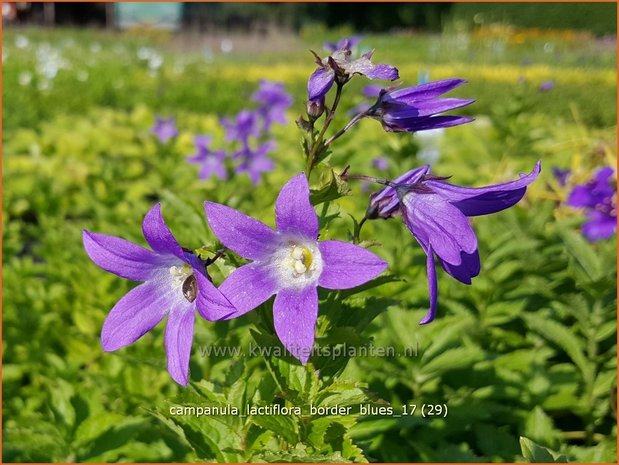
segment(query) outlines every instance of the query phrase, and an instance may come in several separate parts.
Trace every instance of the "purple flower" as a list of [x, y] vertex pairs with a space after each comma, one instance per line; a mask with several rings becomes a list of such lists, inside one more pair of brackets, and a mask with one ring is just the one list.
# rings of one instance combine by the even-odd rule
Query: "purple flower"
[[541, 82], [538, 88], [539, 92], [548, 92], [555, 88], [555, 84], [553, 80], [547, 80], [542, 82]]
[[208, 320], [217, 320], [229, 315], [235, 310], [227, 299], [215, 288], [206, 275], [205, 268], [197, 257], [181, 248], [163, 220], [159, 203], [146, 214], [143, 223], [143, 234], [152, 251], [120, 238], [83, 230], [83, 246], [93, 262], [103, 269], [124, 278], [143, 282], [120, 299], [109, 313], [103, 325], [101, 336], [104, 351], [113, 351], [133, 343], [154, 327], [167, 315], [165, 338], [168, 371], [173, 379], [182, 386], [188, 384], [188, 371], [196, 308], [202, 317]]
[[395, 80], [399, 78], [398, 70], [394, 67], [389, 65], [383, 64], [374, 65], [371, 61], [373, 51], [363, 54], [359, 59], [351, 59], [350, 42], [342, 42], [342, 47], [334, 51], [329, 57], [322, 59], [316, 56], [316, 61], [319, 66], [310, 77], [307, 84], [308, 100], [316, 100], [325, 96], [332, 86], [336, 79], [342, 83], [348, 81], [352, 75], [357, 74], [363, 75], [370, 79], [374, 79]]
[[387, 265], [383, 260], [365, 249], [349, 243], [332, 240], [318, 241], [319, 224], [317, 216], [309, 200], [309, 188], [305, 175], [301, 173], [290, 180], [281, 190], [275, 205], [277, 232], [264, 224], [236, 210], [220, 204], [205, 202], [205, 208], [208, 222], [218, 239], [227, 247], [252, 262], [237, 269], [223, 282], [219, 289], [238, 310], [232, 317], [237, 317], [257, 307], [275, 294], [273, 309], [275, 331], [286, 349], [304, 364], [309, 359], [314, 340], [314, 333], [318, 310], [317, 286], [329, 289], [346, 289], [358, 286], [378, 276]]
[[363, 36], [359, 35], [355, 35], [348, 38], [341, 38], [337, 43], [331, 42], [326, 42], [323, 44], [323, 48], [328, 51], [333, 52], [340, 50], [346, 50], [344, 49], [350, 50], [353, 48], [362, 40]]
[[251, 149], [249, 145], [246, 145], [236, 152], [234, 153], [233, 158], [237, 159], [241, 159], [241, 161], [235, 169], [236, 174], [246, 172], [255, 186], [260, 182], [263, 173], [273, 171], [274, 167], [274, 164], [272, 160], [268, 158], [267, 154], [276, 148], [276, 144], [272, 141], [268, 141], [258, 146], [256, 150]]
[[394, 181], [394, 187], [386, 187], [377, 194], [373, 193], [366, 217], [371, 218], [394, 216], [399, 210], [405, 224], [419, 243], [427, 256], [427, 272], [430, 296], [430, 309], [419, 324], [426, 324], [434, 320], [436, 314], [438, 293], [434, 258], [435, 254], [443, 269], [450, 275], [462, 283], [470, 284], [472, 278], [478, 275], [480, 270], [480, 262], [477, 246], [477, 239], [467, 217], [495, 213], [513, 206], [524, 196], [527, 186], [537, 178], [541, 169], [539, 161], [529, 175], [521, 175], [520, 180], [478, 188], [470, 188], [453, 185], [445, 182], [445, 178], [432, 175], [428, 165], [412, 170]]
[[228, 141], [237, 141], [246, 144], [250, 136], [257, 137], [260, 135], [260, 129], [258, 125], [257, 113], [246, 109], [239, 112], [234, 120], [231, 120], [227, 118], [221, 118], [220, 121], [221, 125], [226, 129], [226, 134], [225, 139]]
[[194, 139], [196, 150], [195, 154], [187, 158], [187, 161], [192, 164], [200, 165], [199, 178], [203, 180], [207, 180], [213, 175], [223, 180], [227, 179], [227, 173], [224, 161], [226, 157], [226, 154], [223, 150], [213, 151], [209, 147], [213, 138], [207, 135], [197, 135]]
[[588, 221], [583, 224], [582, 229], [584, 236], [591, 241], [596, 241], [610, 238], [616, 231], [617, 214], [616, 199], [616, 191], [615, 184], [611, 181], [615, 170], [611, 167], [605, 167], [598, 170], [593, 179], [586, 184], [582, 185], [576, 185], [568, 196], [567, 204], [576, 208], [585, 208], [586, 214]]
[[554, 176], [557, 180], [560, 186], [565, 186], [569, 177], [571, 173], [571, 169], [564, 169], [554, 166], [552, 168], [552, 172]]
[[283, 83], [261, 80], [258, 90], [252, 95], [252, 99], [259, 104], [258, 113], [263, 119], [264, 123], [264, 129], [267, 131], [272, 123], [286, 124], [287, 120], [285, 114], [286, 110], [292, 105], [292, 98], [289, 94], [285, 92]]
[[389, 160], [384, 157], [380, 156], [375, 158], [372, 161], [372, 166], [376, 169], [382, 171], [386, 171], [389, 167]]
[[470, 122], [472, 118], [460, 116], [435, 116], [436, 114], [455, 109], [473, 103], [473, 99], [439, 98], [439, 96], [466, 82], [461, 79], [449, 79], [396, 90], [386, 90], [382, 92], [377, 101], [368, 111], [368, 115], [380, 121], [386, 131], [395, 132], [410, 132], [454, 126]]
[[154, 125], [151, 130], [151, 134], [155, 135], [161, 143], [165, 143], [178, 135], [178, 130], [175, 125], [175, 121], [174, 118], [165, 118], [157, 117]]

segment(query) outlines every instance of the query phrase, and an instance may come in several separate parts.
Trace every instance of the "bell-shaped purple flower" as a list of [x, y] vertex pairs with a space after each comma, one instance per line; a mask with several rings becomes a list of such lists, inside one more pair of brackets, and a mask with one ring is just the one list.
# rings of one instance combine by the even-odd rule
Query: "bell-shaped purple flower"
[[537, 178], [542, 167], [539, 161], [530, 174], [521, 176], [518, 180], [505, 183], [476, 188], [458, 186], [445, 182], [445, 178], [432, 175], [428, 165], [410, 171], [392, 182], [393, 187], [387, 187], [371, 197], [370, 206], [366, 215], [369, 218], [389, 218], [401, 212], [404, 223], [419, 243], [427, 256], [427, 270], [430, 298], [430, 309], [419, 324], [426, 324], [432, 321], [436, 316], [438, 294], [435, 265], [435, 254], [443, 269], [450, 275], [462, 283], [470, 284], [472, 278], [480, 273], [480, 263], [476, 236], [467, 217], [495, 213], [515, 205], [525, 194], [527, 186]]
[[143, 282], [120, 299], [112, 309], [104, 322], [101, 334], [102, 347], [106, 351], [114, 351], [133, 343], [154, 327], [167, 315], [165, 338], [168, 372], [178, 384], [184, 385], [188, 383], [189, 364], [196, 308], [202, 317], [211, 321], [225, 318], [236, 310], [208, 279], [203, 263], [194, 255], [182, 249], [163, 220], [159, 203], [146, 214], [143, 223], [143, 234], [152, 251], [120, 238], [83, 230], [83, 246], [93, 262], [103, 269], [124, 278]]
[[617, 223], [616, 186], [612, 179], [614, 172], [613, 167], [605, 167], [598, 170], [591, 181], [583, 185], [576, 185], [570, 193], [567, 200], [567, 204], [576, 208], [584, 208], [588, 221], [583, 224], [582, 229], [584, 236], [591, 241], [597, 241], [609, 238], [616, 233]]
[[461, 79], [450, 79], [394, 90], [383, 90], [375, 104], [367, 111], [367, 115], [380, 121], [385, 130], [391, 132], [412, 132], [438, 128], [449, 127], [471, 122], [472, 118], [461, 116], [435, 116], [440, 113], [468, 105], [474, 101], [473, 99], [439, 98], [443, 94], [466, 82]]
[[247, 109], [239, 111], [234, 120], [226, 118], [221, 118], [220, 122], [226, 131], [225, 140], [233, 142], [239, 142], [245, 145], [250, 137], [258, 137], [261, 132], [256, 112]]
[[357, 74], [363, 75], [370, 79], [380, 79], [393, 81], [399, 78], [398, 70], [393, 66], [385, 64], [380, 64], [374, 65], [371, 60], [373, 52], [364, 53], [360, 58], [354, 59], [351, 57], [352, 53], [350, 49], [351, 45], [351, 40], [346, 40], [337, 45], [341, 47], [331, 53], [331, 55], [323, 59], [316, 56], [316, 61], [319, 66], [312, 74], [308, 80], [307, 86], [308, 100], [317, 100], [325, 96], [337, 78], [339, 82], [346, 82], [352, 75]]
[[273, 309], [275, 331], [286, 349], [302, 363], [306, 363], [311, 354], [318, 311], [317, 286], [329, 289], [346, 289], [358, 286], [375, 278], [386, 268], [387, 264], [379, 257], [359, 246], [334, 240], [318, 241], [318, 218], [309, 200], [309, 186], [303, 173], [294, 177], [282, 188], [276, 202], [276, 231], [262, 223], [230, 207], [210, 202], [204, 203], [208, 222], [218, 239], [227, 247], [252, 262], [237, 269], [218, 288], [238, 310], [230, 318], [239, 316], [257, 307], [275, 294]]
[[209, 148], [212, 141], [212, 137], [205, 135], [197, 135], [194, 139], [196, 150], [195, 154], [187, 158], [187, 161], [191, 164], [195, 164], [200, 165], [199, 178], [203, 180], [207, 180], [213, 175], [223, 180], [227, 179], [227, 173], [224, 161], [226, 157], [225, 151], [221, 150], [213, 151]]

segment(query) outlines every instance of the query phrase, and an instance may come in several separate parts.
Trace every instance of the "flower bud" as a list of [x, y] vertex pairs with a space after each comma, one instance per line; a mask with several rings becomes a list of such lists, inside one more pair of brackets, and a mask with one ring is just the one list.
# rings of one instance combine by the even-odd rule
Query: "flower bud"
[[316, 100], [309, 100], [307, 103], [307, 113], [310, 118], [314, 120], [321, 116], [325, 110], [324, 98]]

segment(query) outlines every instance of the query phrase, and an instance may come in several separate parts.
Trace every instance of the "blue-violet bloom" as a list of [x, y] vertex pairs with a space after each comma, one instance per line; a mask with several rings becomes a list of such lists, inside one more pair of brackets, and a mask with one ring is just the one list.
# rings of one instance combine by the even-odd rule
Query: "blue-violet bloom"
[[226, 157], [225, 151], [221, 150], [213, 151], [209, 148], [212, 141], [212, 137], [205, 135], [198, 135], [194, 137], [194, 141], [196, 148], [196, 153], [186, 159], [190, 164], [195, 164], [200, 165], [199, 178], [203, 180], [207, 180], [213, 175], [223, 180], [227, 179], [227, 173], [224, 161]]
[[156, 136], [161, 143], [165, 143], [178, 135], [178, 130], [175, 124], [175, 119], [171, 117], [172, 118], [167, 118], [157, 117], [155, 122], [151, 130], [151, 133]]
[[440, 113], [468, 105], [475, 101], [472, 99], [438, 98], [443, 94], [466, 82], [461, 79], [450, 79], [394, 90], [383, 90], [376, 103], [367, 111], [367, 115], [380, 121], [385, 130], [391, 132], [410, 132], [455, 126], [473, 121], [472, 117], [436, 115]]
[[434, 320], [436, 314], [438, 294], [434, 256], [436, 255], [443, 269], [450, 275], [462, 283], [470, 284], [472, 278], [479, 274], [480, 268], [477, 239], [467, 217], [496, 213], [514, 205], [524, 196], [527, 186], [537, 178], [542, 168], [539, 161], [530, 174], [521, 176], [518, 180], [484, 187], [470, 188], [445, 183], [445, 178], [436, 176], [430, 173], [430, 166], [426, 165], [412, 170], [392, 182], [395, 187], [387, 187], [372, 196], [366, 217], [370, 219], [391, 217], [401, 212], [404, 223], [419, 243], [427, 256], [427, 271], [430, 299], [430, 308], [419, 324], [426, 324]]
[[292, 105], [292, 97], [285, 91], [283, 82], [273, 82], [265, 80], [260, 80], [259, 89], [252, 95], [252, 99], [260, 105], [257, 111], [263, 119], [264, 129], [268, 130], [272, 123], [286, 124], [287, 120], [285, 114], [286, 110]]
[[576, 185], [568, 196], [567, 204], [576, 208], [585, 208], [586, 214], [588, 221], [583, 224], [582, 231], [585, 237], [591, 241], [597, 241], [610, 238], [616, 232], [617, 224], [617, 212], [616, 185], [612, 179], [614, 172], [613, 167], [603, 167], [596, 172], [592, 180], [583, 185]]
[[365, 76], [370, 79], [380, 79], [393, 81], [399, 78], [398, 70], [394, 67], [386, 64], [380, 64], [374, 65], [371, 61], [373, 52], [371, 51], [364, 54], [358, 59], [351, 59], [350, 43], [346, 42], [341, 45], [345, 48], [340, 48], [334, 51], [330, 56], [322, 59], [316, 55], [316, 62], [319, 66], [312, 74], [309, 78], [307, 84], [308, 100], [317, 100], [325, 96], [332, 86], [336, 79], [342, 83], [346, 82], [353, 74], [360, 74]]
[[143, 235], [153, 251], [120, 238], [83, 230], [83, 245], [90, 259], [101, 268], [126, 279], [144, 282], [131, 290], [116, 303], [105, 320], [101, 334], [102, 347], [106, 351], [114, 351], [133, 343], [154, 327], [167, 315], [165, 338], [168, 372], [178, 384], [184, 385], [188, 383], [189, 364], [196, 308], [202, 317], [210, 321], [222, 319], [236, 310], [208, 279], [204, 266], [198, 257], [182, 249], [163, 220], [159, 203], [146, 214], [143, 223]]
[[329, 289], [346, 289], [355, 287], [374, 279], [388, 266], [382, 259], [365, 249], [356, 245], [335, 240], [318, 241], [319, 224], [317, 216], [309, 200], [309, 187], [305, 176], [302, 172], [287, 182], [279, 193], [275, 207], [277, 231], [275, 231], [263, 223], [227, 206], [209, 202], [204, 203], [208, 222], [218, 239], [227, 247], [252, 262], [234, 270], [218, 288], [238, 310], [232, 317], [236, 317], [256, 308], [276, 293], [273, 309], [275, 331], [285, 348], [304, 364], [308, 361], [313, 347], [315, 327], [318, 313], [317, 286]]

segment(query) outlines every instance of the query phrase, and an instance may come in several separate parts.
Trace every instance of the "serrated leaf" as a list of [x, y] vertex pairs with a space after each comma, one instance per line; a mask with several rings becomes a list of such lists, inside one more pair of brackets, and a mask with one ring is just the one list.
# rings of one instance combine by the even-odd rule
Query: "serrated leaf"
[[586, 359], [581, 341], [575, 335], [562, 325], [554, 321], [546, 319], [534, 314], [527, 314], [524, 318], [531, 330], [538, 333], [558, 346], [567, 354], [580, 370], [584, 379], [588, 382], [592, 381], [594, 367]]
[[323, 179], [319, 188], [310, 190], [310, 203], [315, 206], [328, 201], [332, 201], [348, 195], [350, 188], [347, 182], [342, 180], [332, 169], [329, 169], [328, 173], [320, 177]]

